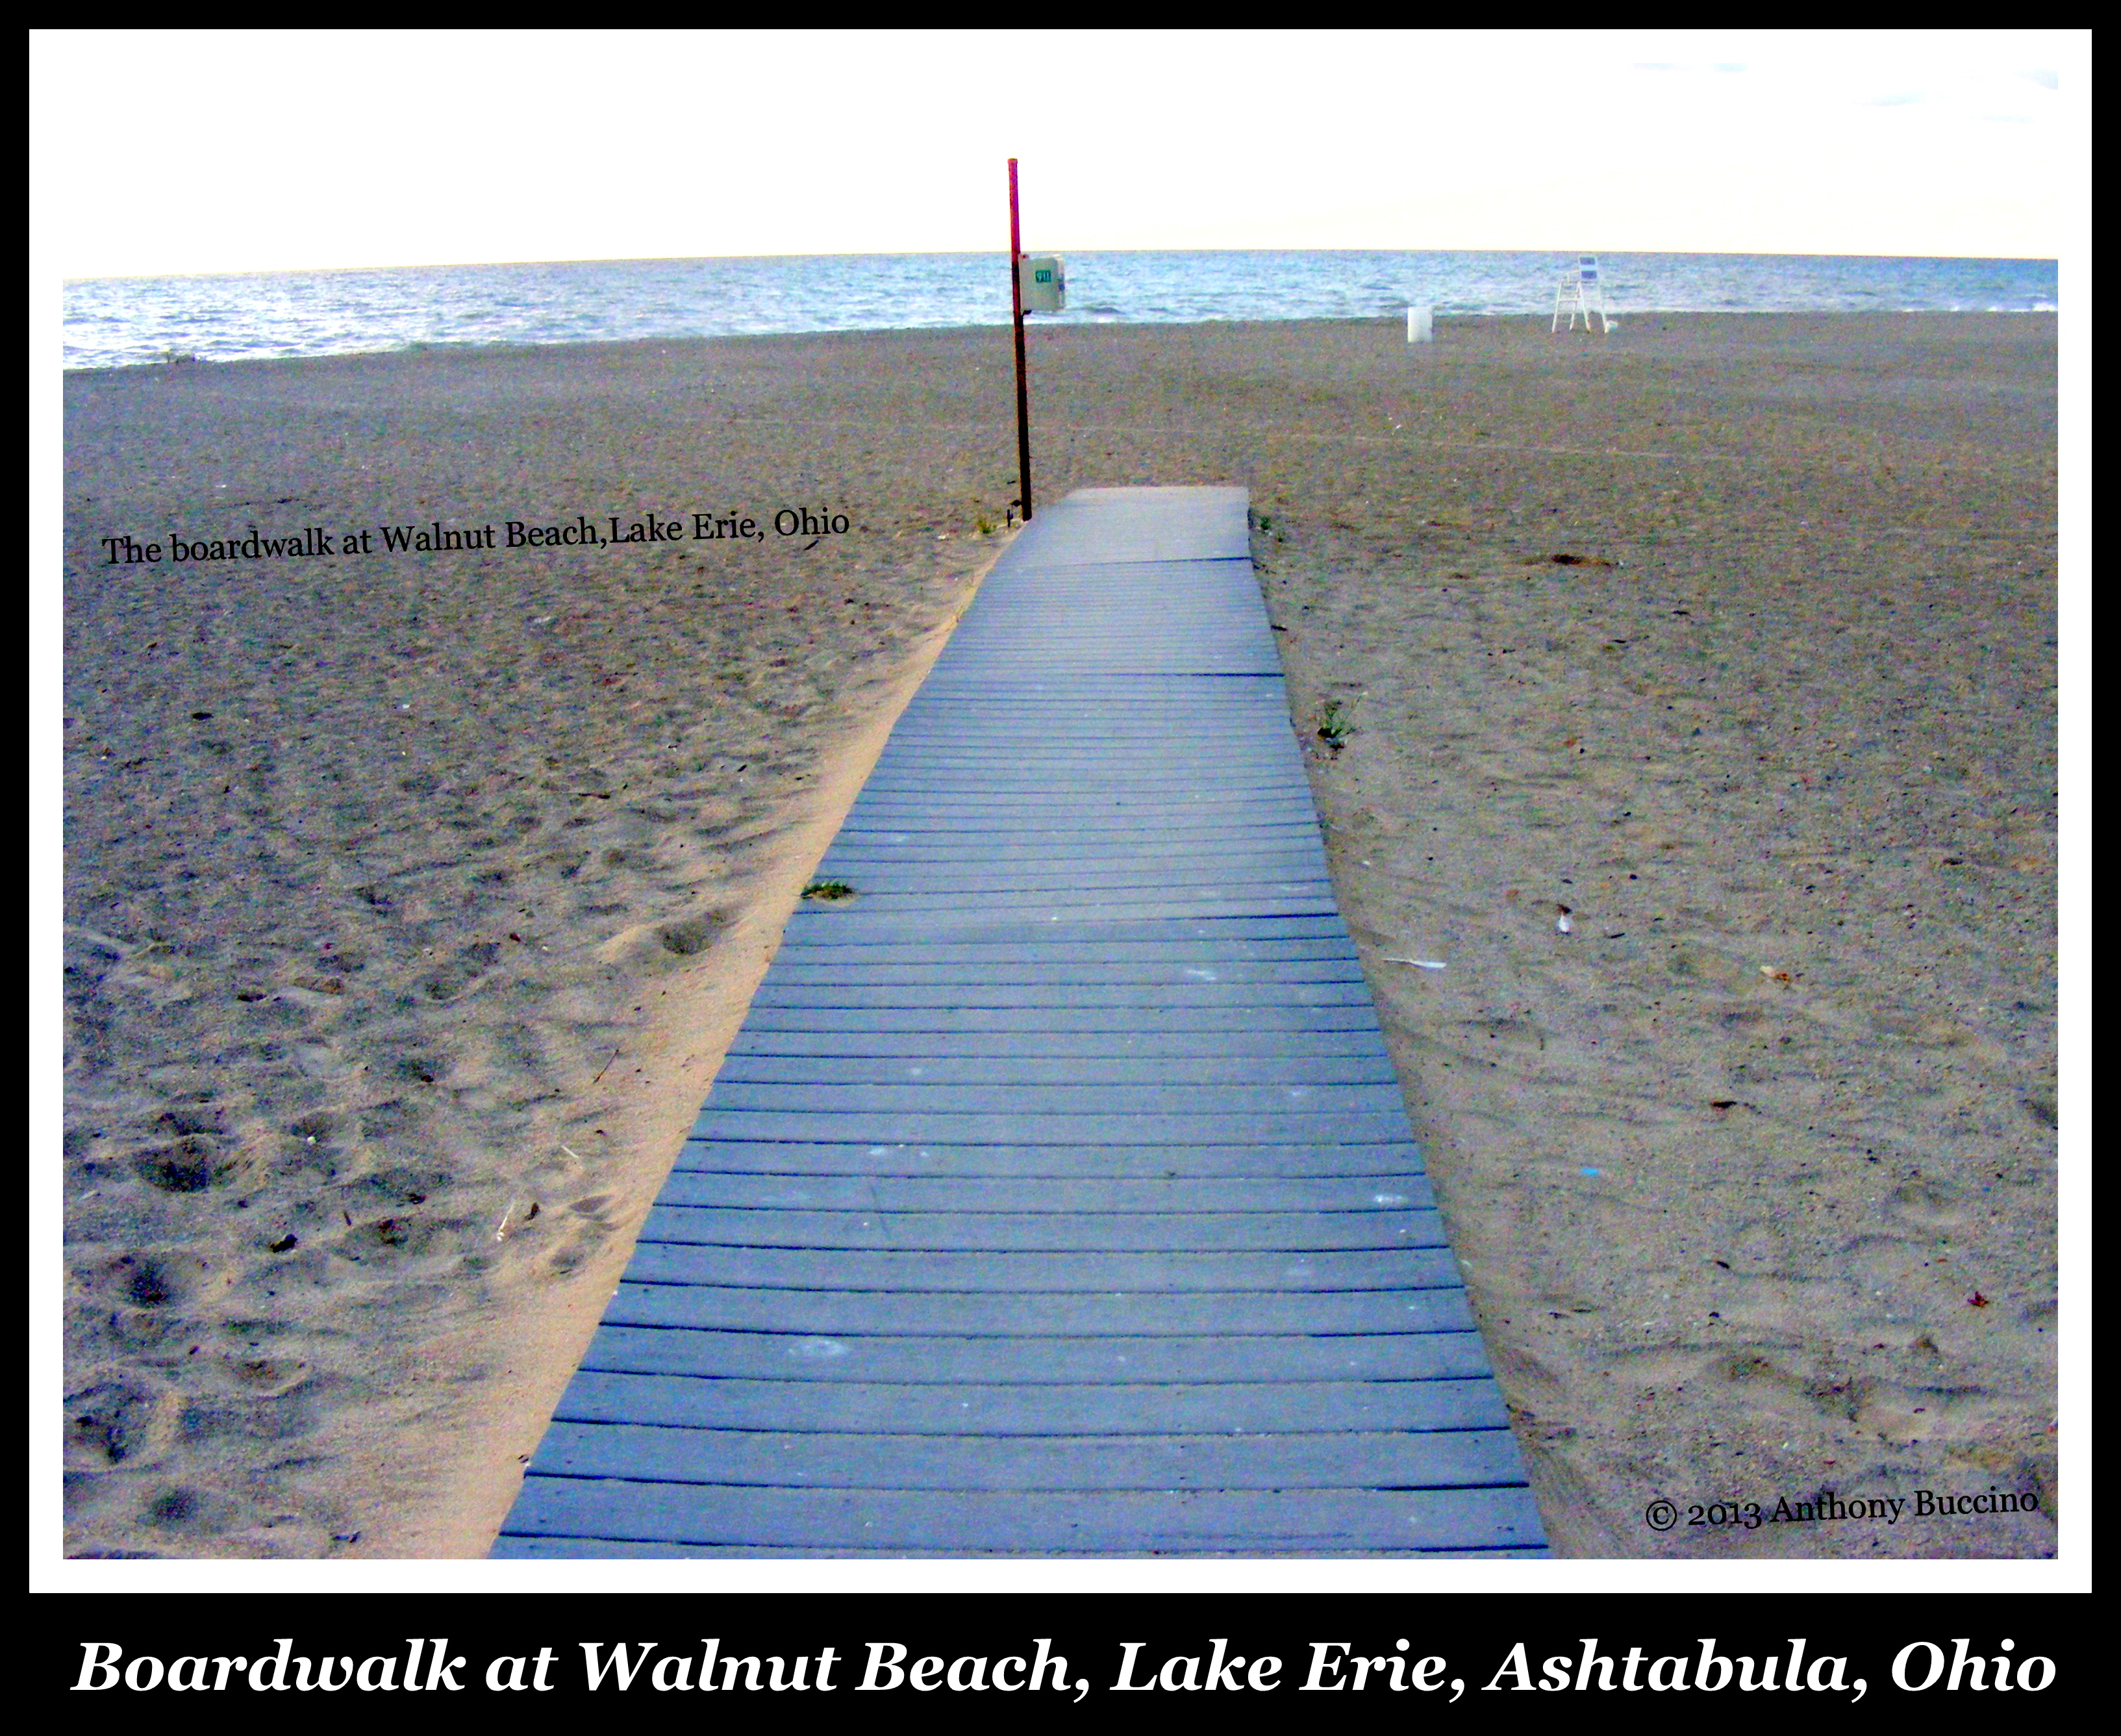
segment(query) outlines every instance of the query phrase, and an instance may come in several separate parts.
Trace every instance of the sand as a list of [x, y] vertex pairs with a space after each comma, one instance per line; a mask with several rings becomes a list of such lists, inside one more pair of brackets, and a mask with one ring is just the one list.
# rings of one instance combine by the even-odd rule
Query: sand
[[[2054, 1545], [2054, 324], [2044, 316], [1641, 317], [1596, 340], [1531, 321], [1444, 321], [1424, 348], [1390, 322], [1033, 332], [1037, 497], [1091, 484], [1238, 481], [1254, 490], [1261, 580], [1283, 646], [1336, 872], [1558, 1550], [1573, 1556], [2044, 1555]], [[81, 373], [67, 379], [66, 1183], [69, 1553], [194, 1556], [475, 1556], [490, 1538], [795, 898], [897, 712], [995, 550], [1014, 482], [1007, 334], [961, 331], [414, 355]], [[113, 566], [98, 539], [688, 514], [846, 513], [844, 535]], [[1688, 1525], [1689, 1504], [1984, 1491], [2039, 1496], [2038, 1513], [1869, 1523]], [[1669, 1533], [1641, 1517], [1660, 1495], [1681, 1507]]]

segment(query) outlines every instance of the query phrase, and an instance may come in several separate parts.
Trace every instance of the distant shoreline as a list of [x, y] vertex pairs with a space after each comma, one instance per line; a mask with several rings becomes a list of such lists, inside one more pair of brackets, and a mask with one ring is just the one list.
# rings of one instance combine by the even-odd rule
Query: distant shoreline
[[[67, 377], [133, 374], [147, 370], [184, 366], [235, 367], [350, 363], [384, 360], [473, 360], [555, 355], [614, 356], [729, 343], [838, 342], [857, 345], [870, 340], [958, 339], [972, 334], [1005, 333], [1008, 325], [977, 323], [953, 326], [899, 326], [843, 329], [510, 343], [444, 342], [299, 356], [212, 358], [187, 355], [118, 364], [63, 368]], [[1651, 320], [1661, 325], [1714, 321], [1788, 320], [1799, 322], [1904, 320], [2058, 320], [2053, 310], [1662, 310], [1621, 307], [1608, 310], [1615, 328]], [[1201, 331], [1345, 329], [1365, 325], [1392, 329], [1402, 324], [1403, 314], [1289, 320], [1118, 320], [1062, 324], [1033, 322], [1028, 329], [1035, 335], [1141, 330], [1173, 334]], [[1439, 335], [1453, 328], [1507, 326], [1514, 323], [1549, 324], [1550, 313], [1456, 314], [1438, 310], [1434, 318]]]
[[[78, 281], [63, 290], [63, 356], [74, 366], [141, 362], [173, 352], [256, 357], [393, 351], [417, 344], [543, 344], [775, 334], [886, 333], [1006, 327], [1011, 315], [1005, 266], [998, 256], [911, 254], [616, 262], [269, 273], [244, 277]], [[1550, 315], [1559, 287], [1578, 287], [1581, 255], [1545, 253], [1280, 252], [1075, 254], [1069, 256], [1066, 310], [1036, 320], [1040, 330], [1401, 318], [1409, 305], [1433, 306], [1447, 320]], [[2053, 262], [1785, 255], [1604, 254], [1598, 278], [1608, 307], [1622, 311], [2045, 310], [2059, 305], [2058, 266]]]

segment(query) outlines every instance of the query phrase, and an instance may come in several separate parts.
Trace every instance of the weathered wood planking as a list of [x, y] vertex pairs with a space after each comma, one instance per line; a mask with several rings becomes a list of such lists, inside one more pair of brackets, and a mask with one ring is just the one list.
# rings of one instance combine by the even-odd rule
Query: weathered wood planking
[[1275, 652], [1252, 572], [1241, 489], [1083, 490], [1041, 516], [997, 565], [891, 740], [816, 875], [855, 894], [798, 911], [531, 1467], [493, 1553], [502, 1556], [1541, 1554], [1543, 1529], [1431, 1194], [1353, 943], [1338, 914]]

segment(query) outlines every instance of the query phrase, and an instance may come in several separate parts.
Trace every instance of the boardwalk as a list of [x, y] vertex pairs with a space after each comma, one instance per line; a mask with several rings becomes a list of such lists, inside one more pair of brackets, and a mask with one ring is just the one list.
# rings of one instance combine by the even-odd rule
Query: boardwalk
[[854, 895], [799, 908], [506, 1521], [496, 1556], [1541, 1554], [1542, 1527], [1427, 1183], [1353, 944], [1336, 909], [1275, 652], [1251, 567], [1241, 489], [1085, 490], [1042, 516], [997, 566], [894, 735], [818, 873]]

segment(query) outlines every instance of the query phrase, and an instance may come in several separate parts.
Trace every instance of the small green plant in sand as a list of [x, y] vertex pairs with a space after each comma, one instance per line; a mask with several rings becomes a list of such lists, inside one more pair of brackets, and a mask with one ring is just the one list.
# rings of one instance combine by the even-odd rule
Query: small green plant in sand
[[982, 537], [993, 534], [995, 528], [986, 516], [983, 514], [976, 517], [976, 534]]
[[1318, 739], [1326, 743], [1332, 753], [1337, 754], [1351, 733], [1351, 727], [1344, 715], [1341, 702], [1336, 700], [1327, 702], [1322, 709], [1317, 732]]
[[800, 895], [804, 899], [831, 902], [844, 901], [855, 896], [855, 889], [847, 883], [835, 879], [811, 881], [804, 888]]

